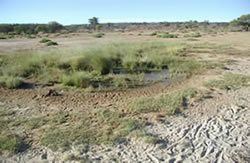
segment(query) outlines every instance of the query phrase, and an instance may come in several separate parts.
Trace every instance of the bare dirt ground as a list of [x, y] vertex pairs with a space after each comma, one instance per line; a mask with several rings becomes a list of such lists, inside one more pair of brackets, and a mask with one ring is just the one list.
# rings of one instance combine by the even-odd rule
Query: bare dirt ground
[[[67, 161], [70, 162], [167, 162], [171, 163], [178, 162], [227, 162], [225, 163], [237, 162], [241, 163], [250, 162], [250, 88], [241, 88], [237, 90], [230, 90], [208, 89], [203, 86], [203, 82], [212, 79], [216, 79], [226, 72], [238, 73], [248, 75], [250, 75], [250, 33], [230, 33], [224, 36], [199, 38], [201, 41], [219, 45], [229, 44], [237, 50], [233, 51], [221, 51], [215, 55], [211, 52], [186, 54], [198, 59], [205, 60], [212, 60], [224, 63], [226, 68], [222, 70], [213, 70], [202, 75], [196, 76], [186, 81], [177, 84], [167, 85], [163, 83], [141, 88], [129, 89], [125, 91], [115, 92], [105, 92], [91, 93], [73, 90], [62, 90], [59, 92], [60, 96], [45, 96], [50, 87], [39, 87], [32, 89], [24, 89], [14, 90], [0, 89], [0, 108], [7, 108], [11, 110], [15, 110], [21, 115], [34, 115], [37, 113], [47, 114], [51, 110], [58, 110], [62, 109], [74, 112], [83, 112], [89, 109], [100, 107], [104, 107], [116, 109], [121, 109], [126, 106], [128, 100], [140, 96], [151, 96], [174, 89], [182, 87], [193, 87], [205, 90], [209, 93], [208, 97], [201, 100], [191, 102], [188, 108], [183, 111], [183, 114], [165, 118], [160, 121], [155, 120], [154, 115], [150, 115], [143, 117], [148, 119], [153, 123], [145, 129], [150, 133], [160, 138], [160, 142], [153, 144], [146, 144], [138, 140], [130, 140], [127, 144], [94, 146], [88, 145], [77, 145], [66, 151], [62, 151], [54, 152], [35, 143], [33, 147], [22, 153], [11, 156], [0, 155], [0, 162], [66, 162], [68, 157], [73, 155], [75, 159]], [[37, 40], [9, 40], [6, 42], [0, 41], [0, 52], [14, 51], [33, 50], [29, 47], [35, 47], [36, 50], [45, 48], [40, 46]], [[76, 47], [85, 43], [90, 45], [94, 42], [93, 38], [80, 36], [72, 36], [72, 38], [54, 38], [61, 46], [70, 47], [73, 43]], [[147, 40], [151, 38], [126, 35], [116, 40], [121, 42], [124, 38], [134, 40]], [[114, 41], [114, 36], [105, 38], [106, 42]], [[208, 48], [213, 51], [213, 45]]]

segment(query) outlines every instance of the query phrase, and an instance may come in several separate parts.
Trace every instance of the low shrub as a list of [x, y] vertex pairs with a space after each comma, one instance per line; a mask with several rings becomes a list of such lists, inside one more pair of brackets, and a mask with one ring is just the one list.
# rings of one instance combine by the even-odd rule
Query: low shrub
[[98, 34], [93, 35], [93, 37], [97, 38], [101, 38], [106, 34], [102, 33], [96, 33]]
[[45, 38], [39, 41], [41, 43], [46, 43], [52, 41], [49, 39], [45, 39]]
[[157, 34], [157, 32], [154, 32], [149, 35], [151, 36], [156, 36]]
[[48, 46], [54, 46], [58, 45], [58, 43], [53, 41], [49, 41], [45, 43], [47, 47]]
[[4, 36], [0, 36], [0, 39], [6, 39], [8, 38]]

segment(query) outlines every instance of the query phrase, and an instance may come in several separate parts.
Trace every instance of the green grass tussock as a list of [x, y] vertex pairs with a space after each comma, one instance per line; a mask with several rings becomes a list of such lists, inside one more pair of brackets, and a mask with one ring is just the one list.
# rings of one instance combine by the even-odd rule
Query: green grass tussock
[[90, 83], [89, 83], [92, 77], [90, 73], [82, 72], [75, 72], [73, 73], [68, 75], [64, 74], [61, 79], [63, 84], [67, 86], [74, 86], [80, 88], [87, 88]]
[[0, 152], [2, 151], [6, 151], [13, 154], [14, 153], [16, 153], [20, 151], [21, 149], [22, 151], [23, 142], [22, 138], [19, 137], [19, 136], [11, 134], [0, 134]]
[[196, 89], [190, 88], [185, 88], [187, 89], [183, 89], [168, 93], [161, 94], [153, 97], [141, 97], [136, 99], [131, 102], [129, 106], [132, 113], [143, 113], [160, 112], [164, 113], [168, 115], [173, 115], [177, 113], [179, 108], [182, 107], [184, 107], [186, 105], [186, 101], [194, 97], [198, 93]]
[[223, 77], [223, 79], [219, 80], [212, 80], [204, 83], [204, 85], [211, 88], [227, 89], [234, 89], [232, 90], [238, 89], [242, 87], [245, 87], [250, 86], [250, 76], [248, 76], [240, 74], [226, 73]]
[[23, 79], [19, 77], [9, 76], [0, 76], [0, 87], [4, 87], [12, 89], [20, 87], [23, 83]]

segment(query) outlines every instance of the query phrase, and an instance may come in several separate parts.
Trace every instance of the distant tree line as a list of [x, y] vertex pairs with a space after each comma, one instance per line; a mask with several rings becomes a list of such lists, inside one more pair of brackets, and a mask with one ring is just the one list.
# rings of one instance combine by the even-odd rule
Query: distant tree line
[[0, 33], [5, 33], [12, 34], [10, 33], [17, 34], [36, 34], [40, 32], [47, 33], [53, 33], [58, 32], [64, 28], [63, 25], [60, 24], [54, 21], [52, 22], [47, 23], [49, 24], [0, 24]]
[[[225, 28], [229, 27], [230, 23], [226, 22], [210, 22], [207, 20], [200, 22], [193, 20], [188, 21], [184, 22], [169, 22], [149, 23], [145, 22], [141, 23], [99, 23], [99, 19], [97, 17], [93, 17], [88, 20], [89, 24], [70, 25], [64, 26], [54, 21], [47, 24], [0, 24], [0, 33], [15, 34], [37, 34], [41, 32], [44, 33], [54, 33], [59, 32], [63, 29], [68, 32], [84, 32], [101, 31], [99, 30], [106, 31], [114, 31], [121, 30], [119, 31], [148, 30], [156, 30], [177, 29], [181, 29], [179, 30], [188, 29], [194, 29], [203, 28], [208, 29]], [[231, 24], [240, 27], [244, 27], [244, 31], [249, 31], [250, 23], [250, 14], [246, 14], [248, 15], [243, 15], [237, 19], [231, 22]]]

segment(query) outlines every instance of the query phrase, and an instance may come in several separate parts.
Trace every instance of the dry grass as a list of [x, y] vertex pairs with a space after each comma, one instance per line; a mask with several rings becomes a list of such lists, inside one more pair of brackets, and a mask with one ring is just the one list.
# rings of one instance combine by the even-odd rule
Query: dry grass
[[250, 86], [250, 76], [243, 75], [239, 74], [227, 73], [223, 76], [223, 79], [219, 80], [213, 80], [205, 82], [204, 85], [211, 88], [227, 89], [227, 90], [231, 89], [236, 90], [234, 89], [238, 89], [242, 87]]
[[160, 112], [164, 114], [171, 115], [177, 114], [180, 108], [180, 107], [184, 107], [189, 99], [193, 98], [198, 92], [195, 89], [191, 88], [185, 88], [187, 89], [183, 89], [172, 92], [156, 95], [158, 96], [148, 97], [140, 97], [132, 101], [129, 106], [131, 108], [130, 112], [139, 114], [140, 113]]

